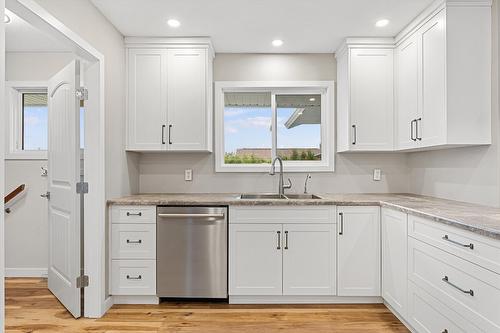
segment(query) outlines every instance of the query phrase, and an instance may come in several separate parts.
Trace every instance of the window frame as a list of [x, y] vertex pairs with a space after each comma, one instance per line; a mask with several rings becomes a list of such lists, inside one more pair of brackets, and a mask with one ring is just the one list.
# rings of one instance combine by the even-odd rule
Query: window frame
[[277, 137], [276, 133], [277, 121], [276, 112], [277, 112], [275, 95], [302, 94], [321, 94], [321, 141], [322, 161], [284, 161], [284, 171], [289, 172], [334, 172], [334, 149], [335, 145], [334, 102], [335, 98], [334, 81], [215, 81], [215, 172], [219, 173], [226, 172], [269, 172], [271, 164], [224, 164], [224, 142], [225, 138], [224, 125], [224, 93], [229, 92], [271, 92], [272, 126], [272, 158], [275, 157], [277, 146]]
[[5, 159], [12, 160], [47, 160], [47, 150], [23, 150], [22, 144], [23, 138], [23, 93], [47, 93], [48, 89], [48, 82], [44, 81], [26, 81], [21, 82], [17, 81], [8, 81], [6, 84], [6, 111], [7, 118], [5, 122], [6, 148], [6, 152]]

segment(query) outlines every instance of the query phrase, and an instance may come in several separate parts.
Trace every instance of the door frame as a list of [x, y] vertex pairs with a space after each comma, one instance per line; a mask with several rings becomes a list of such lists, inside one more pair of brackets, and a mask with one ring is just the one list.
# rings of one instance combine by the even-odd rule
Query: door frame
[[[85, 123], [85, 134], [86, 144], [84, 152], [85, 168], [84, 173], [85, 181], [89, 183], [89, 193], [85, 195], [84, 209], [85, 213], [84, 246], [84, 273], [89, 276], [89, 286], [84, 289], [84, 317], [100, 318], [112, 305], [112, 300], [106, 293], [105, 227], [106, 215], [105, 176], [105, 118], [104, 71], [105, 67], [104, 56], [91, 45], [48, 12], [34, 0], [0, 0], [0, 15], [3, 15], [5, 7], [35, 27], [47, 33], [71, 49], [75, 55], [85, 63], [82, 75], [85, 79], [85, 85], [89, 92], [89, 98], [86, 102]], [[4, 138], [0, 135], [0, 195], [4, 193]], [[3, 235], [4, 222], [3, 214], [0, 214], [0, 275], [2, 279], [5, 270], [3, 259], [4, 250]], [[0, 60], [4, 59], [5, 53], [4, 43], [5, 39], [4, 26], [2, 21], [0, 32]], [[3, 278], [0, 284], [1, 289], [0, 296], [0, 304], [2, 309], [0, 317], [0, 327], [3, 327], [4, 306], [3, 287]], [[5, 67], [4, 60], [0, 63], [0, 92], [5, 83]], [[0, 94], [0, 107], [4, 108], [4, 94]], [[3, 120], [4, 112], [0, 112], [0, 120]]]

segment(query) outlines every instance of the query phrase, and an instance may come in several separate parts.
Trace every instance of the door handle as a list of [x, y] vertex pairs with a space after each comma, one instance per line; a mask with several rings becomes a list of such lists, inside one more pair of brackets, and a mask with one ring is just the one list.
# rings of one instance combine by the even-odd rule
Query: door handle
[[288, 250], [288, 231], [285, 231], [285, 245], [284, 249], [287, 250]]
[[352, 126], [353, 132], [353, 139], [352, 144], [355, 145], [357, 141], [357, 130], [356, 125], [353, 124]]
[[277, 231], [277, 240], [278, 238], [277, 249], [280, 250], [281, 248], [281, 231]]
[[165, 136], [164, 132], [165, 130], [165, 125], [162, 125], [162, 141], [161, 139], [163, 146], [165, 143], [165, 138], [164, 140]]
[[173, 125], [170, 124], [169, 127], [169, 131], [168, 138], [169, 144], [172, 144], [171, 135]]
[[421, 138], [423, 137], [419, 136], [419, 129], [418, 131], [419, 127], [418, 126], [419, 122], [423, 121], [422, 120], [421, 116], [420, 118], [416, 119], [416, 139], [420, 141], [423, 139]]
[[340, 213], [339, 214], [340, 218], [340, 222], [339, 235], [343, 235], [344, 227], [344, 217], [342, 212]]
[[48, 200], [50, 200], [50, 193], [48, 190], [45, 194], [41, 194], [40, 197], [45, 198]]

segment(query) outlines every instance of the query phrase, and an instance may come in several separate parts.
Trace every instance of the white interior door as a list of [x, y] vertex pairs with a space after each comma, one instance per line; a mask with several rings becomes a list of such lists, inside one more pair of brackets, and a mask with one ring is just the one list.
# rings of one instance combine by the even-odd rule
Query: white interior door
[[76, 284], [81, 271], [80, 244], [80, 196], [76, 191], [76, 185], [80, 180], [79, 100], [76, 96], [76, 90], [79, 86], [80, 78], [80, 66], [79, 61], [75, 60], [49, 80], [48, 95], [49, 99], [48, 136], [48, 173], [50, 198], [49, 203], [49, 256], [48, 283], [49, 289], [71, 313], [75, 317], [81, 317], [81, 290]]

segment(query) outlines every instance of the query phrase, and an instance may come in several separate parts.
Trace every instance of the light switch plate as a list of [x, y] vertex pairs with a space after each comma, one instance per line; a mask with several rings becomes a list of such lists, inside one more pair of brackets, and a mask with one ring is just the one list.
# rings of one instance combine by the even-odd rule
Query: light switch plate
[[374, 169], [373, 174], [373, 180], [376, 181], [380, 181], [381, 179], [381, 169]]
[[185, 181], [192, 181], [193, 174], [192, 169], [186, 169], [185, 172]]

